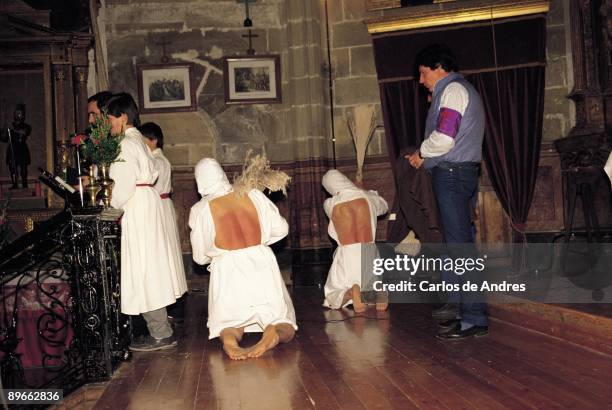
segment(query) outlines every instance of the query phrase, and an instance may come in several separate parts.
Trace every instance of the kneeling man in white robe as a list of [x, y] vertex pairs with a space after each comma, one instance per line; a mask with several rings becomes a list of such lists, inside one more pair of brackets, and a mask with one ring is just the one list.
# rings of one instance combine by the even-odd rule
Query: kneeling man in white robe
[[[322, 183], [324, 187], [332, 196], [324, 202], [324, 209], [326, 214], [330, 219], [328, 230], [329, 235], [338, 243], [324, 289], [325, 293], [324, 306], [334, 309], [338, 309], [352, 304], [355, 312], [360, 313], [366, 310], [367, 306], [363, 302], [361, 297], [362, 285], [361, 281], [362, 263], [370, 264], [377, 255], [375, 244], [377, 217], [386, 213], [388, 209], [387, 203], [376, 191], [360, 189], [338, 170], [332, 169], [323, 176]], [[386, 300], [376, 304], [378, 310], [385, 310], [387, 306]]]
[[[193, 258], [199, 264], [209, 263], [210, 279], [208, 301], [208, 317], [209, 339], [220, 337], [225, 351], [231, 359], [241, 360], [260, 356], [280, 343], [291, 342], [297, 329], [293, 305], [282, 278], [275, 256], [269, 246], [287, 235], [289, 226], [274, 204], [260, 190], [252, 189], [245, 195], [241, 196], [234, 192], [224, 172], [216, 160], [206, 157], [195, 166], [195, 177], [202, 199], [192, 207], [189, 220]], [[239, 344], [245, 332], [263, 332], [262, 339], [250, 349], [241, 348]]]

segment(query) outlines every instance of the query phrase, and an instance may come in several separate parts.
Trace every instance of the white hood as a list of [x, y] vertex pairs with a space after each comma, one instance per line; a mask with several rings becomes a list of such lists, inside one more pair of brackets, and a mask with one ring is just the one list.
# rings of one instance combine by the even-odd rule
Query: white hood
[[226, 194], [232, 191], [232, 187], [228, 180], [226, 175], [218, 162], [212, 158], [204, 158], [197, 163], [195, 167], [195, 177], [198, 189], [198, 191], [202, 197], [209, 200]]
[[327, 191], [332, 195], [336, 195], [343, 191], [348, 190], [361, 190], [356, 187], [352, 181], [339, 171], [335, 169], [327, 170], [322, 179], [322, 184]]

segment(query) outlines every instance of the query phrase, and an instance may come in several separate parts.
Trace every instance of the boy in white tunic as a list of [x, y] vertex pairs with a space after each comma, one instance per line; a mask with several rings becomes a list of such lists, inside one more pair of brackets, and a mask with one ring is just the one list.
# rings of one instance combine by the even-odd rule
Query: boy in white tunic
[[162, 150], [163, 146], [163, 133], [160, 127], [156, 123], [149, 122], [142, 125], [139, 129], [144, 138], [145, 143], [151, 152], [155, 163], [155, 167], [159, 174], [157, 181], [155, 183], [154, 188], [159, 194], [162, 201], [162, 208], [164, 216], [163, 220], [166, 236], [170, 261], [170, 266], [172, 270], [172, 277], [175, 282], [173, 286], [184, 294], [187, 290], [187, 286], [181, 249], [179, 232], [176, 220], [176, 214], [171, 197], [172, 188], [171, 179], [171, 164], [164, 155]]
[[178, 344], [168, 321], [165, 307], [173, 303], [185, 290], [174, 276], [169, 261], [166, 233], [163, 227], [162, 199], [152, 186], [158, 177], [152, 156], [145, 144], [142, 136], [136, 127], [140, 123], [137, 107], [132, 97], [126, 93], [116, 94], [109, 102], [107, 109], [112, 128], [110, 132], [114, 135], [124, 132], [125, 134], [120, 144], [121, 150], [118, 160], [110, 166], [110, 176], [115, 182], [110, 206], [124, 210], [121, 223], [121, 313], [132, 315], [142, 314], [147, 323], [150, 335], [138, 343], [133, 342], [129, 349], [139, 351], [149, 351], [169, 348]]
[[[360, 313], [366, 310], [366, 306], [361, 299], [361, 262], [372, 260], [376, 255], [375, 241], [377, 216], [385, 214], [389, 208], [386, 202], [376, 191], [366, 191], [357, 187], [343, 174], [339, 170], [331, 169], [323, 176], [322, 183], [324, 187], [332, 196], [324, 202], [324, 209], [326, 214], [330, 219], [328, 233], [338, 244], [324, 289], [325, 293], [324, 306], [336, 309], [352, 304], [355, 312]], [[383, 310], [387, 307], [386, 303], [379, 303], [376, 308]]]
[[[209, 339], [220, 337], [225, 351], [231, 359], [238, 360], [260, 356], [277, 345], [292, 340], [297, 329], [294, 309], [280, 272], [275, 256], [269, 246], [287, 235], [289, 226], [274, 204], [259, 190], [253, 189], [243, 196], [234, 193], [224, 172], [216, 160], [204, 157], [195, 167], [195, 177], [202, 199], [192, 207], [189, 220], [193, 258], [199, 264], [209, 263], [210, 279], [208, 303], [208, 317]], [[260, 342], [249, 349], [240, 348], [239, 344], [244, 332], [263, 332]]]

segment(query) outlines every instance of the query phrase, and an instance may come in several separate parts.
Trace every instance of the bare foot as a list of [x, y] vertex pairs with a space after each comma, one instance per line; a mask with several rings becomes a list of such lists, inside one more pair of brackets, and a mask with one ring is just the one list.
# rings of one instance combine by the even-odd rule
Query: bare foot
[[387, 292], [377, 292], [376, 297], [376, 310], [379, 311], [383, 311], [387, 310], [388, 306], [388, 296]]
[[275, 347], [279, 342], [279, 336], [276, 329], [275, 325], [268, 325], [265, 330], [260, 341], [248, 351], [248, 358], [254, 358], [262, 356], [265, 352]]
[[228, 356], [233, 360], [244, 360], [248, 358], [248, 350], [240, 347], [241, 346], [233, 346], [228, 344], [224, 344], [223, 349]]
[[247, 358], [248, 350], [244, 349], [239, 346], [239, 343], [242, 338], [243, 334], [243, 329], [231, 328], [225, 328], [220, 333], [220, 338], [223, 345], [223, 349], [228, 356], [233, 360], [243, 360]]
[[379, 311], [384, 311], [388, 309], [388, 303], [386, 302], [377, 302], [376, 305], [376, 310]]
[[341, 307], [344, 307], [352, 298], [352, 289], [348, 289], [345, 293], [343, 297], [343, 299], [341, 303]]
[[357, 313], [362, 313], [366, 311], [367, 307], [367, 305], [362, 302], [361, 297], [361, 293], [359, 285], [355, 284], [354, 284], [351, 290], [352, 291], [353, 307], [354, 311]]

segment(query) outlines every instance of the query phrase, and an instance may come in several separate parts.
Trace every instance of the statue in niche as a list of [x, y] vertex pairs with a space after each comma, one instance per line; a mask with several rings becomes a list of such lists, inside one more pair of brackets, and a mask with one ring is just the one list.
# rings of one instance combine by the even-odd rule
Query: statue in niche
[[12, 184], [11, 189], [18, 189], [19, 176], [21, 178], [22, 188], [27, 188], [28, 165], [31, 163], [30, 152], [26, 141], [31, 133], [31, 126], [25, 122], [25, 104], [21, 103], [16, 105], [13, 115], [13, 121], [10, 127], [4, 127], [0, 133], [0, 140], [9, 144], [6, 151], [6, 163], [9, 168]]

